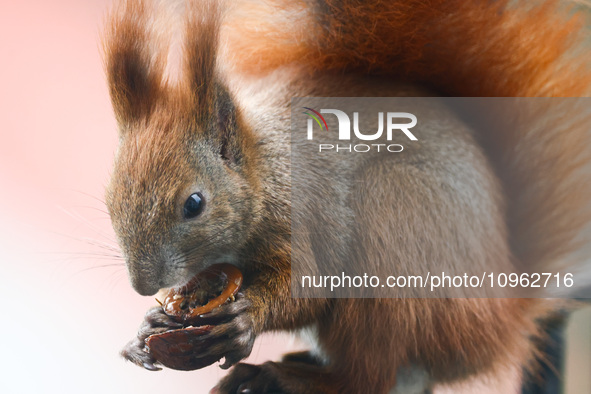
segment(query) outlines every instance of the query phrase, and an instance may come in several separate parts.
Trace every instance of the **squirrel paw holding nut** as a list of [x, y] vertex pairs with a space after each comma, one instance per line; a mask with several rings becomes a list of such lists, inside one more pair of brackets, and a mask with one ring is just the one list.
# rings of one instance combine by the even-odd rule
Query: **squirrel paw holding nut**
[[207, 343], [207, 348], [202, 354], [203, 357], [214, 356], [224, 357], [225, 361], [220, 368], [227, 369], [250, 355], [256, 337], [254, 329], [253, 320], [248, 311], [251, 305], [250, 301], [240, 293], [238, 293], [234, 302], [226, 304], [218, 308], [203, 317], [211, 318], [221, 322], [221, 323], [213, 327], [209, 333], [203, 336], [203, 341]]

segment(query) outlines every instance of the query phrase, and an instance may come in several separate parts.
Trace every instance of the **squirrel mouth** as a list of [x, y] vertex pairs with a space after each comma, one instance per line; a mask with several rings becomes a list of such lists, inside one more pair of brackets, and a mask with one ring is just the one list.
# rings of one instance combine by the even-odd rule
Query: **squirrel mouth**
[[221, 263], [212, 265], [205, 270], [199, 273], [194, 277], [184, 286], [170, 290], [162, 303], [163, 310], [166, 314], [179, 322], [187, 325], [195, 323], [202, 316], [229, 301], [233, 301], [236, 294], [242, 285], [243, 279], [242, 273], [234, 265], [226, 263]]

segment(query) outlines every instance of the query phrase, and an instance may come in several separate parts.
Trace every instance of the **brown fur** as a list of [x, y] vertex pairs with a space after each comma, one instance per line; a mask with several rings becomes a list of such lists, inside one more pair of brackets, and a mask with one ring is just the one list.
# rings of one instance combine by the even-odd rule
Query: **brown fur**
[[[241, 381], [290, 392], [387, 392], [396, 382], [395, 370], [413, 364], [425, 368], [434, 381], [452, 381], [506, 367], [528, 367], [536, 354], [537, 320], [549, 316], [556, 306], [537, 299], [295, 299], [290, 296], [290, 259], [289, 98], [293, 96], [380, 96], [411, 95], [415, 90], [390, 82], [394, 79], [425, 86], [448, 96], [585, 96], [591, 87], [587, 55], [575, 51], [581, 24], [552, 1], [508, 7], [506, 1], [341, 1], [252, 3], [238, 2], [222, 6], [212, 1], [188, 5], [184, 70], [179, 86], [164, 81], [163, 45], [146, 30], [153, 12], [145, 0], [129, 0], [114, 11], [105, 39], [106, 67], [115, 112], [122, 131], [120, 147], [107, 201], [135, 288], [142, 294], [153, 294], [158, 288], [181, 284], [214, 261], [231, 254], [245, 274], [244, 296], [249, 305], [239, 323], [255, 335], [267, 330], [293, 330], [316, 324], [320, 346], [331, 362], [327, 365], [289, 361], [256, 367], [238, 366], [220, 385], [221, 392], [235, 390]], [[382, 236], [388, 241], [383, 254], [353, 249], [365, 266], [396, 252], [399, 266], [407, 270], [425, 253], [440, 256], [443, 263], [477, 256], [534, 270], [565, 259], [577, 248], [576, 237], [591, 218], [586, 204], [591, 193], [581, 182], [580, 168], [589, 162], [584, 116], [563, 124], [563, 119], [538, 119], [538, 112], [515, 120], [501, 107], [490, 116], [489, 129], [479, 130], [475, 140], [466, 129], [450, 136], [461, 142], [468, 159], [457, 166], [435, 152], [424, 158], [428, 168], [420, 172], [409, 163], [376, 162], [363, 168], [358, 194], [370, 191], [350, 208], [365, 214], [381, 198], [383, 210], [363, 217], [358, 225], [367, 245]], [[195, 185], [206, 194], [207, 213], [194, 224], [181, 222], [179, 208]], [[468, 196], [488, 207], [485, 212], [471, 211], [472, 205], [459, 206], [439, 185], [457, 177], [472, 195]], [[253, 89], [264, 93], [258, 100], [273, 119], [255, 117], [237, 80], [263, 81]], [[424, 250], [398, 248], [397, 239], [419, 235], [434, 241]], [[470, 238], [465, 255], [448, 246], [455, 240], [441, 236], [440, 227]], [[240, 331], [232, 345], [247, 349], [233, 363], [250, 351]], [[311, 226], [320, 226], [336, 214], [329, 212]], [[485, 116], [485, 110], [474, 106], [474, 116]], [[373, 179], [389, 179], [391, 183], [372, 184]], [[378, 80], [362, 79], [358, 74], [374, 75]], [[413, 199], [396, 198], [408, 190]], [[219, 328], [226, 335], [233, 326]], [[406, 225], [405, 231], [388, 231]]]
[[[303, 65], [304, 71], [329, 70], [338, 74], [351, 71], [391, 76], [428, 85], [446, 95], [462, 97], [587, 97], [591, 92], [590, 54], [580, 43], [586, 38], [582, 31], [582, 22], [585, 18], [582, 12], [572, 15], [555, 1], [523, 2], [508, 8], [507, 1], [453, 1], [441, 0], [419, 1], [338, 1], [326, 0], [319, 2], [322, 13], [314, 20], [307, 14], [289, 25], [279, 25], [268, 13], [280, 14], [279, 10], [295, 13], [307, 8], [306, 2], [270, 2], [278, 8], [269, 11], [268, 7], [250, 11], [246, 14], [257, 19], [256, 30], [231, 18], [225, 27], [233, 72], [249, 75], [261, 75], [288, 64]], [[546, 130], [515, 132], [515, 127], [508, 127], [514, 120], [490, 116], [492, 124], [482, 135], [510, 197], [508, 217], [514, 218], [513, 245], [519, 245], [519, 259], [538, 263], [541, 258], [555, 260], [589, 219], [588, 209], [584, 209], [588, 190], [573, 191], [569, 176], [590, 159], [586, 148], [587, 134], [582, 125], [576, 125], [552, 143], [535, 141], [550, 138], [541, 134]], [[532, 145], [544, 152], [536, 158], [514, 153]], [[529, 127], [530, 119], [524, 119], [522, 124]], [[557, 231], [557, 221], [564, 226]], [[569, 220], [552, 220], [565, 217]]]
[[121, 124], [147, 116], [153, 107], [154, 103], [161, 91], [161, 86], [165, 62], [165, 49], [159, 41], [155, 40], [146, 23], [153, 15], [142, 1], [136, 2], [121, 2], [105, 30], [104, 49], [105, 55], [105, 67], [108, 79], [110, 92], [117, 119]]

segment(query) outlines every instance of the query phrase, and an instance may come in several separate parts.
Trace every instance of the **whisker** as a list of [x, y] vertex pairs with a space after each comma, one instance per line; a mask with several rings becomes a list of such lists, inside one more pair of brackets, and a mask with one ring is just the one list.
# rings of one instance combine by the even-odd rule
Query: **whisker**
[[67, 252], [38, 252], [38, 254], [43, 255], [57, 255], [68, 256], [75, 255], [83, 257], [84, 256], [107, 257], [118, 258], [123, 259], [123, 256], [115, 252], [117, 251], [111, 251], [105, 252], [101, 251], [94, 252], [88, 251], [90, 252], [81, 252], [77, 251]]
[[125, 272], [123, 271], [117, 271], [110, 275], [110, 281], [111, 285], [110, 290], [111, 292], [115, 290], [122, 279], [126, 277]]
[[71, 256], [69, 257], [65, 257], [53, 259], [46, 261], [49, 263], [66, 263], [68, 264], [76, 262], [77, 266], [81, 264], [78, 262], [88, 262], [89, 264], [93, 264], [93, 262], [114, 261], [118, 264], [125, 265], [125, 259], [119, 259], [108, 256], [103, 257], [101, 256], [90, 257], [86, 256]]
[[86, 209], [96, 211], [104, 214], [108, 216], [105, 217], [97, 218], [95, 219], [109, 219], [110, 221], [110, 214], [108, 211], [98, 208], [90, 206], [76, 205], [70, 207], [73, 209]]
[[79, 274], [85, 272], [94, 270], [99, 269], [110, 267], [117, 267], [121, 268], [126, 266], [125, 265], [120, 263], [114, 263], [110, 264], [105, 264], [89, 267], [82, 269], [77, 271], [76, 274]]
[[63, 278], [64, 284], [74, 280], [76, 277], [89, 272], [93, 272], [97, 270], [101, 270], [108, 269], [113, 269], [117, 272], [125, 272], [125, 265], [121, 263], [112, 263], [110, 264], [105, 264], [97, 265], [76, 270], [69, 275]]
[[111, 242], [116, 242], [116, 240], [112, 238], [113, 237], [105, 233], [98, 228], [89, 221], [83, 217], [62, 207], [58, 205], [57, 208], [61, 210], [62, 212], [71, 217], [88, 226], [93, 231], [107, 240]]
[[105, 206], [106, 206], [106, 202], [101, 199], [93, 195], [83, 191], [74, 189], [64, 189], [71, 192], [73, 192], [78, 193], [86, 196], [91, 198]]
[[82, 237], [74, 236], [50, 230], [49, 232], [56, 235], [77, 241], [83, 243], [84, 243], [115, 252], [120, 252], [118, 245], [116, 243], [112, 244], [108, 243], [104, 241], [87, 237]]
[[108, 261], [119, 264], [125, 265], [125, 260], [121, 258], [116, 258], [109, 256], [67, 256], [65, 257], [57, 258], [47, 262], [54, 263], [68, 263], [68, 264], [76, 262], [77, 265], [81, 265], [83, 263], [93, 264], [95, 262], [101, 262]]

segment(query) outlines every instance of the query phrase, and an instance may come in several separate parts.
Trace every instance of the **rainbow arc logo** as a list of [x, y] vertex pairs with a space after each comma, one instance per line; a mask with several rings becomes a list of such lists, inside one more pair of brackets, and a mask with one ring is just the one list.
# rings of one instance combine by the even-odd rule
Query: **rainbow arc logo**
[[[320, 113], [313, 109], [308, 107], [302, 107], [305, 109], [309, 111], [313, 112], [313, 114], [309, 112], [302, 112], [305, 114], [309, 116], [316, 121], [316, 123], [320, 126], [321, 130], [327, 129], [325, 130], [328, 131], [328, 127], [326, 122], [324, 118]], [[322, 120], [322, 123], [319, 121]]]

